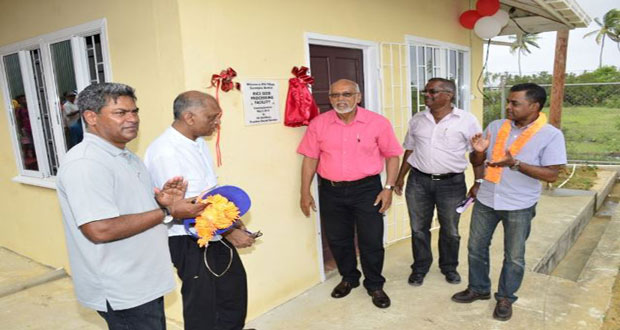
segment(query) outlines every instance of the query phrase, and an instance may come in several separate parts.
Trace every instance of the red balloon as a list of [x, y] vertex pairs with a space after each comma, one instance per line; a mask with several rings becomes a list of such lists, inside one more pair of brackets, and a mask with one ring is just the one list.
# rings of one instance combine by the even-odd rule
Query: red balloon
[[464, 27], [470, 30], [474, 28], [475, 24], [481, 17], [481, 16], [477, 11], [473, 10], [469, 10], [462, 13], [459, 18], [460, 24]]
[[500, 8], [500, 4], [499, 0], [478, 0], [476, 4], [476, 8], [479, 15], [482, 16], [491, 16], [495, 14]]

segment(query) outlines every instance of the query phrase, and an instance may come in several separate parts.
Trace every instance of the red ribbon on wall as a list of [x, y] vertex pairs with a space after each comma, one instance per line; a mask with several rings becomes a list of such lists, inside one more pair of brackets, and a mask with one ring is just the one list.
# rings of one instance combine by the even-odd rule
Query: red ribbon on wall
[[[227, 92], [234, 89], [240, 90], [240, 83], [231, 81], [237, 76], [236, 71], [230, 67], [226, 69], [221, 71], [219, 75], [214, 73], [211, 78], [211, 84], [210, 88], [215, 87], [216, 89], [215, 97], [219, 106], [219, 92], [220, 88], [223, 92]], [[216, 143], [216, 149], [217, 165], [218, 167], [222, 165], [222, 160], [220, 146], [221, 127], [222, 126], [218, 125], [218, 129]]]
[[313, 97], [309, 90], [308, 86], [314, 83], [314, 78], [307, 74], [309, 69], [306, 67], [302, 66], [298, 68], [294, 66], [291, 72], [296, 77], [289, 79], [289, 88], [287, 96], [285, 111], [285, 118], [284, 125], [290, 127], [297, 127], [310, 124], [308, 123], [319, 114], [319, 110]]

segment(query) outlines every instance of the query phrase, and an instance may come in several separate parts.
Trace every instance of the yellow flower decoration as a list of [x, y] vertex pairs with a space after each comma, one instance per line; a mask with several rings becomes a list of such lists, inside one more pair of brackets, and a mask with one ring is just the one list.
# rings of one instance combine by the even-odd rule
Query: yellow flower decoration
[[206, 197], [208, 198], [197, 201], [207, 205], [200, 216], [196, 217], [195, 228], [199, 237], [198, 243], [200, 247], [204, 247], [214, 235], [217, 229], [224, 229], [230, 227], [239, 217], [240, 212], [237, 206], [226, 198], [218, 194], [217, 194]]

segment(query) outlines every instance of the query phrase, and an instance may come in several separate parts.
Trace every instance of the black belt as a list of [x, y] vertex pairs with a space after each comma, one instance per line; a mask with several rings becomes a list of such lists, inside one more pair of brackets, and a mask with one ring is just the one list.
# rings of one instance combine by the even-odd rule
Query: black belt
[[456, 173], [436, 174], [430, 174], [422, 172], [416, 168], [414, 167], [412, 167], [413, 171], [417, 173], [431, 178], [431, 180], [435, 180], [434, 181], [447, 179], [453, 177], [457, 175], [461, 175], [464, 173]]
[[319, 176], [319, 182], [326, 185], [330, 185], [334, 187], [342, 187], [353, 186], [365, 183], [376, 179], [380, 176], [377, 174], [378, 175], [369, 176], [358, 180], [352, 181], [333, 181], [323, 178]]

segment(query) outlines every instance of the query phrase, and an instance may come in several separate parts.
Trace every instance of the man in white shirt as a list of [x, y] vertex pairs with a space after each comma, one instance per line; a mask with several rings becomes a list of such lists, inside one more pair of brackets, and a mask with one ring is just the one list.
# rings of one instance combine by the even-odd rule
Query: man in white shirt
[[481, 128], [476, 118], [470, 113], [453, 106], [452, 101], [456, 92], [456, 87], [453, 81], [441, 78], [431, 78], [422, 92], [427, 109], [416, 114], [410, 119], [408, 131], [403, 146], [406, 150], [395, 186], [395, 192], [401, 195], [405, 177], [410, 170], [405, 194], [408, 207], [412, 232], [412, 246], [414, 261], [408, 283], [414, 286], [421, 286], [433, 260], [430, 244], [431, 239], [430, 224], [436, 207], [440, 225], [439, 240], [439, 267], [447, 282], [454, 284], [460, 283], [461, 279], [457, 271], [460, 240], [458, 225], [460, 214], [456, 212], [457, 205], [466, 197], [466, 188], [464, 172], [468, 165], [465, 153], [473, 151], [469, 140], [476, 134], [481, 132]]
[[[235, 247], [240, 248], [252, 246], [254, 238], [242, 229], [233, 229], [221, 236], [215, 236], [205, 248], [200, 248], [195, 239], [188, 235], [181, 222], [173, 221], [169, 226], [169, 245], [173, 263], [183, 284], [181, 291], [183, 301], [184, 329], [243, 329], [247, 310], [247, 292], [246, 273]], [[145, 156], [145, 163], [155, 184], [165, 181], [172, 177], [182, 175], [189, 182], [186, 196], [195, 196], [215, 187], [218, 181], [214, 171], [212, 158], [203, 137], [212, 135], [220, 124], [221, 110], [216, 100], [210, 95], [196, 91], [190, 91], [179, 94], [173, 103], [174, 123], [148, 147]]]
[[140, 121], [134, 89], [127, 85], [115, 83], [100, 83], [88, 86], [80, 93], [78, 104], [87, 124], [87, 132], [83, 141], [70, 150], [63, 159], [57, 177], [57, 192], [62, 212], [67, 248], [77, 300], [85, 306], [97, 310], [111, 329], [162, 330], [166, 328], [163, 295], [173, 290], [175, 285], [167, 244], [166, 228], [162, 222], [166, 217], [192, 217], [200, 214], [205, 207], [183, 198], [187, 184], [179, 177], [171, 178], [162, 184], [163, 190], [154, 195], [151, 179], [142, 161], [125, 146], [137, 136]]
[[63, 115], [68, 134], [67, 135], [67, 149], [71, 149], [75, 145], [81, 141], [83, 137], [82, 123], [80, 119], [80, 112], [78, 107], [75, 103], [77, 95], [75, 91], [64, 92], [65, 101], [62, 105]]

